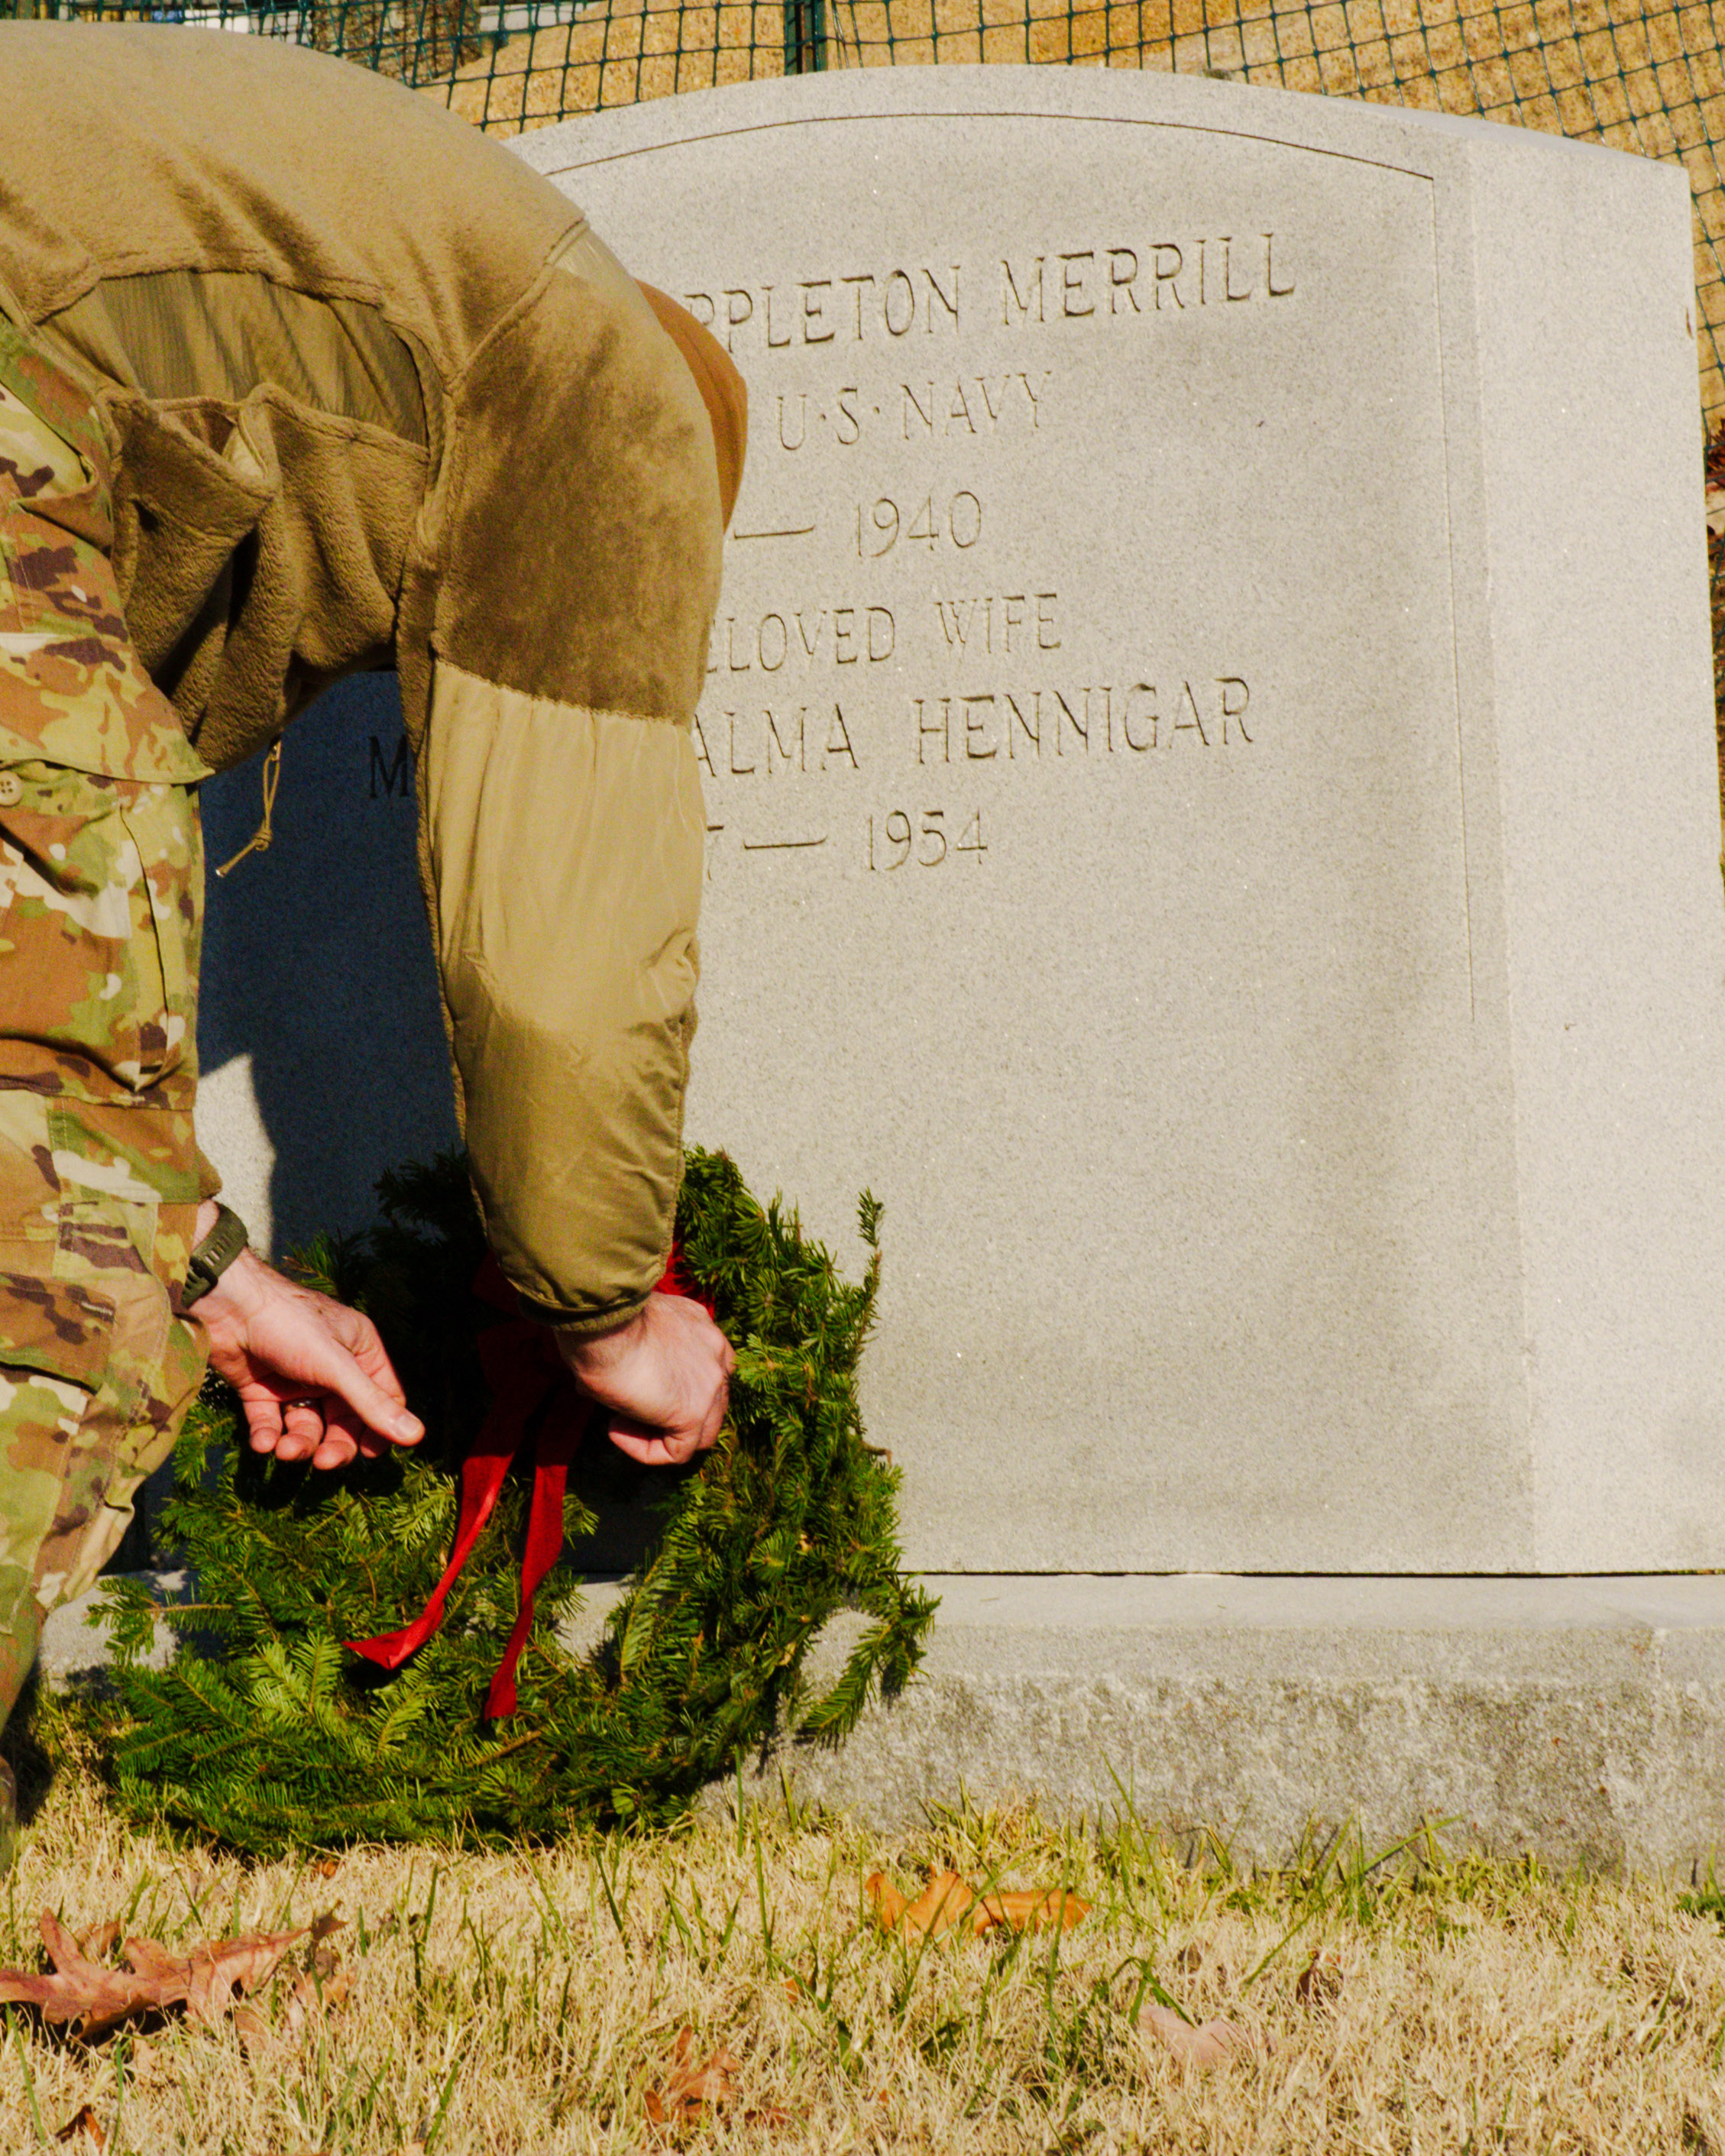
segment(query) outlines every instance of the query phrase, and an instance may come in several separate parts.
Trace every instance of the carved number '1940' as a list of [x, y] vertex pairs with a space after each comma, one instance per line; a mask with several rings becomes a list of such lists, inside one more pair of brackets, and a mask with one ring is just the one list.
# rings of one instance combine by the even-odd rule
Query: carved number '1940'
[[891, 872], [912, 861], [925, 868], [934, 868], [958, 855], [970, 855], [979, 864], [988, 848], [983, 836], [979, 808], [973, 813], [960, 834], [949, 837], [944, 810], [936, 808], [922, 811], [920, 829], [913, 826], [911, 814], [902, 809], [891, 812], [880, 819], [870, 815], [867, 827], [867, 855], [869, 870]]
[[860, 558], [879, 558], [901, 542], [921, 544], [931, 551], [945, 542], [963, 552], [976, 545], [981, 535], [982, 510], [978, 496], [963, 490], [942, 505], [932, 495], [903, 508], [891, 498], [879, 497], [870, 505], [859, 505], [856, 513], [856, 547]]

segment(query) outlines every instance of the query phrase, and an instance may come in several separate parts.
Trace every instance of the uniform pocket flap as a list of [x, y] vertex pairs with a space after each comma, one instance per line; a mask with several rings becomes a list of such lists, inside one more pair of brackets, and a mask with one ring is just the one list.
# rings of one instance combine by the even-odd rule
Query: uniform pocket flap
[[110, 1348], [116, 1312], [113, 1303], [76, 1284], [25, 1274], [0, 1272], [0, 1366], [28, 1369], [56, 1376], [93, 1391], [100, 1385]]

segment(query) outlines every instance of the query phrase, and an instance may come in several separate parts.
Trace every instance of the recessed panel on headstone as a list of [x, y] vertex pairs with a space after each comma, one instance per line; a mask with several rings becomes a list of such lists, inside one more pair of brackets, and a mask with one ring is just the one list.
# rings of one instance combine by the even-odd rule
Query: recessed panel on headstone
[[943, 1569], [1506, 1569], [1717, 1562], [1725, 1394], [1694, 1274], [1725, 1259], [1707, 1178], [1720, 1166], [1719, 929], [1686, 213], [1681, 173], [1503, 131], [1160, 77], [993, 69], [900, 71], [688, 96], [523, 137], [519, 151], [579, 200], [628, 265], [707, 321], [748, 380], [752, 440], [699, 720], [710, 850], [691, 1135], [727, 1148], [851, 1260], [855, 1192], [886, 1201], [886, 1284], [867, 1389], [872, 1433], [901, 1463], [911, 1559]]

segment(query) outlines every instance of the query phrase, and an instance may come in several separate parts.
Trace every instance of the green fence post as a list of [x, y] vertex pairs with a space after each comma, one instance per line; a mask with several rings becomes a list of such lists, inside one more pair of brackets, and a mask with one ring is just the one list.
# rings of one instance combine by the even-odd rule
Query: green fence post
[[824, 70], [826, 64], [825, 0], [785, 0], [783, 13], [784, 28], [784, 69], [788, 74]]

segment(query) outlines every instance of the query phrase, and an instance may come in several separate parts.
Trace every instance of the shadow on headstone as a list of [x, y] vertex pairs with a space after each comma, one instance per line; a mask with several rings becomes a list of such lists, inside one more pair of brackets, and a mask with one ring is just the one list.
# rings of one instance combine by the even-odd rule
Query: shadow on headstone
[[[377, 675], [339, 684], [292, 726], [285, 738], [270, 848], [248, 855], [223, 878], [215, 873], [254, 837], [261, 819], [261, 757], [213, 778], [203, 792], [208, 902], [200, 1004], [200, 1141], [224, 1177], [224, 1197], [245, 1218], [254, 1242], [280, 1256], [321, 1230], [358, 1231], [377, 1218], [376, 1182], [384, 1168], [429, 1157], [457, 1142], [449, 1065], [416, 864], [414, 783], [393, 675]], [[659, 1527], [654, 1478], [618, 1455], [583, 1463], [576, 1481], [603, 1524], [572, 1556], [581, 1569], [607, 1573], [629, 1569]], [[137, 1517], [107, 1569], [136, 1571], [159, 1556], [150, 1533], [167, 1487], [165, 1469], [141, 1491]], [[613, 1455], [602, 1439], [586, 1451]]]
[[[432, 1153], [457, 1139], [451, 1085], [428, 929], [417, 880], [413, 779], [393, 676], [380, 674], [338, 684], [294, 724], [285, 738], [270, 848], [248, 855], [223, 878], [215, 873], [257, 833], [262, 815], [260, 756], [210, 780], [201, 796], [206, 857], [206, 927], [200, 994], [198, 1136], [259, 1247], [279, 1255], [321, 1230], [356, 1231], [376, 1217], [375, 1182], [384, 1168]], [[136, 1518], [106, 1569], [127, 1572], [146, 1566], [169, 1471], [162, 1470], [140, 1494]]]
[[455, 1142], [452, 1090], [430, 943], [416, 871], [413, 783], [393, 676], [372, 675], [338, 685], [287, 732], [270, 850], [249, 855], [222, 879], [214, 872], [250, 840], [261, 819], [260, 757], [218, 776], [203, 789], [208, 903], [199, 1036], [206, 1097], [203, 1140], [256, 1235], [280, 1252], [321, 1229], [355, 1230], [375, 1217], [375, 1181], [384, 1168]]

